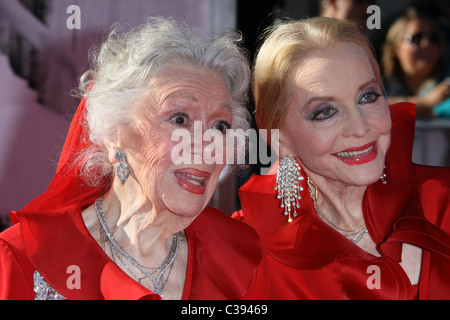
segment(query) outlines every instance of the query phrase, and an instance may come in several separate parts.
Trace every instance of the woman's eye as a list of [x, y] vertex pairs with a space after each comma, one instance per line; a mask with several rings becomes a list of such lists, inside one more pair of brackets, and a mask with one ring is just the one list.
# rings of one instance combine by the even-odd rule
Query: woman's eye
[[223, 134], [227, 133], [226, 132], [226, 130], [231, 128], [231, 126], [228, 122], [224, 121], [221, 121], [213, 127], [214, 129], [218, 130]]
[[186, 125], [188, 121], [188, 116], [185, 114], [180, 112], [171, 116], [169, 120], [170, 122], [175, 124], [178, 126], [182, 126]]
[[331, 107], [326, 107], [314, 112], [313, 115], [312, 119], [315, 120], [324, 120], [329, 118], [333, 116], [337, 111], [337, 110]]
[[376, 100], [382, 95], [375, 92], [367, 92], [362, 95], [359, 101], [359, 103], [368, 103], [376, 101]]

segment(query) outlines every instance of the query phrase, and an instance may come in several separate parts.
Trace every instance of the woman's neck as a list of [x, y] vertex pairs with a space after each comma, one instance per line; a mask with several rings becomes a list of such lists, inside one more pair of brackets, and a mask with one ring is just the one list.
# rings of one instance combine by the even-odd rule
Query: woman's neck
[[[157, 270], [166, 262], [169, 255], [173, 253], [173, 248], [176, 248], [176, 253], [169, 270], [163, 275], [164, 279], [169, 280], [164, 287], [164, 299], [180, 299], [183, 292], [187, 265], [188, 249], [187, 239], [183, 230], [196, 218], [185, 218], [165, 209], [158, 210], [142, 193], [133, 193], [127, 185], [123, 186], [118, 182], [101, 198], [101, 211], [105, 222], [115, 242], [123, 251], [140, 265], [146, 268]], [[137, 281], [151, 290], [155, 291], [156, 287], [151, 279], [145, 276], [133, 262], [111, 247], [111, 241], [105, 239], [105, 232], [99, 220], [100, 211], [94, 203], [83, 211], [82, 215], [87, 228], [92, 235], [110, 258], [117, 263], [122, 270]], [[119, 253], [122, 257], [116, 257]], [[177, 234], [177, 239], [173, 236]], [[138, 280], [135, 275], [139, 276]]]
[[167, 209], [159, 209], [144, 195], [122, 185], [117, 181], [109, 191], [103, 198], [102, 204], [104, 209], [106, 222], [118, 243], [123, 247], [130, 247], [137, 255], [142, 256], [153, 255], [160, 250], [164, 259], [170, 247], [173, 235], [183, 231], [192, 221], [189, 219], [178, 216]]
[[312, 198], [316, 197], [315, 204], [318, 215], [322, 215], [321, 219], [331, 227], [341, 234], [354, 242], [358, 246], [365, 251], [375, 256], [380, 256], [376, 245], [370, 236], [366, 236], [367, 232], [362, 206], [362, 202], [367, 186], [351, 186], [334, 182], [319, 176], [311, 177], [313, 182], [311, 190]]
[[326, 222], [341, 229], [348, 230], [354, 230], [359, 228], [364, 224], [364, 220], [362, 208], [362, 201], [366, 186], [361, 187], [357, 186], [351, 186], [340, 183], [333, 182], [320, 177], [311, 177], [309, 185], [311, 190], [312, 196], [315, 200], [316, 205], [318, 212]]

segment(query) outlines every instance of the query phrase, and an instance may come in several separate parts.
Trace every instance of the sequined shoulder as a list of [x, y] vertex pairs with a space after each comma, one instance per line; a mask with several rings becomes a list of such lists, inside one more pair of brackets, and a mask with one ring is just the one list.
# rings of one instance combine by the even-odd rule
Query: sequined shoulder
[[41, 274], [36, 270], [33, 275], [34, 286], [34, 290], [36, 293], [35, 300], [67, 300], [64, 296], [59, 293], [49, 285]]

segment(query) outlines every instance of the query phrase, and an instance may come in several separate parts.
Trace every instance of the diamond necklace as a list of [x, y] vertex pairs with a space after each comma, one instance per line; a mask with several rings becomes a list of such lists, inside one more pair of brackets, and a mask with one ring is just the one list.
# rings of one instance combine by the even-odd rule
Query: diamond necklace
[[[336, 229], [350, 234], [344, 235], [346, 237], [354, 243], [356, 244], [358, 242], [363, 238], [364, 234], [368, 232], [367, 228], [365, 224], [365, 223], [360, 227], [353, 230], [346, 230], [339, 227], [334, 224], [323, 215], [318, 208], [316, 201], [318, 192], [318, 189], [314, 184], [308, 177], [307, 182], [310, 195], [316, 212], [321, 219], [325, 221]], [[315, 187], [315, 193], [313, 194], [312, 190], [311, 185]]]
[[[178, 234], [174, 234], [172, 244], [168, 255], [159, 267], [153, 268], [145, 267], [139, 263], [117, 244], [106, 223], [102, 203], [103, 197], [99, 197], [95, 202], [94, 206], [100, 225], [100, 232], [101, 242], [107, 242], [110, 249], [113, 262], [117, 256], [117, 258], [124, 267], [139, 283], [146, 278], [150, 279], [154, 288], [154, 292], [163, 298], [163, 292], [169, 277], [179, 250], [179, 239]], [[140, 277], [133, 272], [129, 267], [127, 263], [130, 263], [142, 273]], [[168, 271], [167, 275], [164, 277], [165, 272]], [[148, 269], [154, 270], [150, 272]]]

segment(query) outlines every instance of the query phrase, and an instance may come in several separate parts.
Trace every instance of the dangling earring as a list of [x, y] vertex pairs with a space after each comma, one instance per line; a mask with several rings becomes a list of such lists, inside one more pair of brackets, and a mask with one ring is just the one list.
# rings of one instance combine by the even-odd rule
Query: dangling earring
[[301, 199], [300, 193], [303, 189], [300, 181], [305, 179], [301, 174], [301, 170], [299, 165], [293, 157], [284, 156], [280, 158], [280, 162], [277, 170], [276, 183], [274, 190], [278, 190], [278, 194], [277, 198], [281, 200], [281, 208], [285, 208], [284, 215], [288, 217], [287, 221], [292, 223], [292, 218], [297, 216], [296, 208], [300, 208], [299, 200]]
[[383, 172], [380, 178], [382, 182], [382, 184], [387, 184], [386, 180], [385, 179], [387, 176], [385, 172], [384, 174], [384, 169], [386, 169], [386, 165], [384, 165]]
[[119, 160], [119, 164], [117, 165], [116, 172], [122, 184], [123, 185], [129, 176], [130, 174], [130, 167], [127, 163], [126, 161], [126, 157], [125, 153], [121, 149], [117, 149], [115, 156], [116, 159]]

